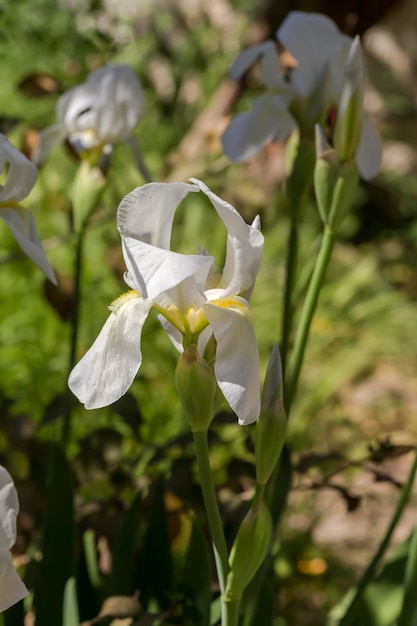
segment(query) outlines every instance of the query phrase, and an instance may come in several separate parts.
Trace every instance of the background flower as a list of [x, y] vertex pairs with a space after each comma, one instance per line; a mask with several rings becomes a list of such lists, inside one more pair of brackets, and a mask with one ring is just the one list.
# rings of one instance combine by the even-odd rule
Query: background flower
[[54, 273], [44, 253], [36, 228], [35, 221], [31, 212], [20, 205], [20, 201], [29, 194], [37, 179], [37, 170], [34, 164], [30, 161], [10, 143], [4, 135], [0, 134], [0, 172], [4, 172], [8, 168], [5, 184], [0, 187], [0, 217], [4, 220], [24, 252], [44, 273], [52, 282], [56, 284]]
[[16, 520], [19, 509], [18, 496], [11, 477], [4, 467], [0, 466], [0, 611], [4, 611], [14, 604], [28, 595], [28, 591], [14, 568], [10, 551], [16, 540]]

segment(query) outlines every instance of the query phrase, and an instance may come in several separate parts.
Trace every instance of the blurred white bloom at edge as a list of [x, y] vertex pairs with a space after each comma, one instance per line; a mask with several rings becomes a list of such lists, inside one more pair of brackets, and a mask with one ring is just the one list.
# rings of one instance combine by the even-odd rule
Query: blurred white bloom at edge
[[[362, 91], [365, 78], [361, 59], [362, 52], [359, 41], [343, 35], [329, 18], [320, 14], [294, 11], [288, 15], [277, 32], [276, 37], [296, 61], [296, 65], [285, 73], [279, 69], [276, 42], [269, 41], [244, 51], [234, 61], [231, 71], [231, 78], [236, 80], [242, 77], [257, 60], [260, 64], [260, 76], [267, 92], [254, 100], [251, 110], [234, 116], [222, 137], [224, 151], [234, 161], [242, 161], [250, 158], [269, 142], [279, 142], [287, 138], [294, 129], [299, 128], [301, 134], [314, 138], [314, 127], [317, 123], [327, 130], [331, 140], [338, 109], [346, 105], [346, 83], [362, 81]], [[361, 176], [366, 179], [372, 178], [379, 171], [382, 155], [382, 145], [379, 137], [362, 114], [356, 160]], [[352, 70], [357, 70], [357, 75], [353, 77]], [[361, 106], [363, 110], [363, 91]]]
[[113, 144], [120, 142], [130, 142], [135, 128], [145, 108], [144, 93], [138, 77], [130, 66], [122, 64], [120, 65], [107, 65], [91, 73], [85, 82], [65, 92], [59, 99], [57, 105], [58, 123], [40, 132], [40, 144], [33, 158], [36, 163], [42, 163], [55, 145], [66, 138], [80, 156], [93, 151], [99, 154], [109, 152]]
[[[217, 345], [214, 366], [214, 374], [220, 389], [242, 425], [254, 422], [259, 416], [260, 402], [259, 357], [249, 300], [262, 259], [263, 241], [259, 219], [249, 226], [232, 206], [217, 196], [201, 181], [192, 178], [190, 183], [151, 183], [138, 188], [128, 195], [120, 204], [117, 217], [127, 271], [124, 278], [131, 290], [113, 302], [110, 308], [111, 314], [94, 344], [72, 371], [69, 380], [70, 389], [87, 408], [97, 408], [111, 404], [120, 398], [130, 387], [142, 362], [140, 339], [143, 326], [152, 308], [156, 309], [163, 328], [167, 331], [174, 346], [181, 352], [190, 345], [197, 345], [199, 353], [203, 354], [210, 337], [214, 336]], [[216, 272], [213, 257], [200, 247], [200, 254], [181, 254], [170, 250], [172, 224], [177, 207], [190, 192], [202, 192], [207, 196], [228, 231], [225, 264], [221, 275]]]
[[4, 220], [20, 246], [25, 253], [43, 272], [55, 285], [56, 279], [43, 250], [36, 228], [35, 221], [31, 212], [20, 205], [20, 201], [28, 195], [36, 182], [37, 176], [36, 166], [11, 144], [5, 136], [0, 133], [0, 173], [7, 171], [5, 183], [0, 186], [0, 217]]
[[5, 468], [0, 465], [0, 611], [4, 611], [28, 595], [28, 591], [14, 568], [10, 551], [16, 540], [16, 520], [19, 509], [19, 505], [17, 493], [11, 477]]

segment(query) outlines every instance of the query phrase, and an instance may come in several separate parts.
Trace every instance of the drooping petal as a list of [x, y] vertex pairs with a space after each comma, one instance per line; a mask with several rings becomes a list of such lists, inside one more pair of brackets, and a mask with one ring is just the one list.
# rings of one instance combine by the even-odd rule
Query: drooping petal
[[0, 465], [0, 549], [10, 550], [16, 541], [16, 520], [19, 509], [19, 503], [16, 489], [10, 475], [4, 467]]
[[377, 133], [373, 128], [365, 116], [363, 120], [361, 139], [356, 157], [356, 161], [361, 177], [366, 180], [372, 179], [379, 172], [382, 161], [382, 143], [381, 139]]
[[266, 49], [260, 61], [260, 73], [262, 81], [267, 88], [285, 94], [289, 100], [294, 95], [294, 91], [290, 83], [287, 82], [279, 67], [277, 49], [275, 42], [274, 44]]
[[120, 204], [117, 213], [117, 223], [119, 232], [122, 236], [139, 240], [157, 247], [169, 250], [173, 220], [177, 207], [189, 192], [198, 192], [198, 187], [187, 183], [150, 183], [137, 188], [126, 196]]
[[9, 168], [6, 181], [0, 192], [0, 205], [9, 201], [18, 202], [29, 194], [35, 183], [38, 175], [36, 166], [11, 144], [4, 135], [0, 134], [0, 174], [4, 169], [5, 165], [8, 164]]
[[65, 135], [64, 129], [61, 124], [55, 124], [43, 130], [39, 133], [39, 144], [34, 150], [32, 156], [32, 160], [37, 166], [44, 162], [55, 147], [64, 139]]
[[[277, 38], [298, 62], [298, 66], [294, 72], [293, 77], [299, 94], [303, 97], [310, 95], [314, 89], [316, 81], [320, 79], [325, 69], [327, 62], [333, 58], [341, 48], [346, 48], [346, 55], [351, 42], [350, 38], [341, 34], [334, 22], [322, 14], [293, 11], [285, 19], [277, 32]], [[341, 59], [336, 58], [337, 63]]]
[[243, 51], [234, 59], [230, 72], [230, 78], [233, 80], [238, 80], [264, 55], [271, 49], [275, 50], [275, 43], [272, 41], [268, 41], [254, 46]]
[[238, 417], [240, 424], [245, 425], [256, 421], [260, 412], [260, 389], [259, 358], [249, 305], [244, 299], [235, 297], [208, 303], [204, 305], [204, 309], [217, 343], [215, 366], [215, 375], [219, 386], [229, 404]]
[[19, 505], [17, 493], [12, 479], [10, 475], [4, 467], [0, 466], [0, 612], [5, 610], [28, 595], [28, 591], [15, 570], [12, 561], [11, 555], [9, 551], [16, 541], [16, 520], [19, 509]]
[[144, 297], [154, 299], [167, 290], [173, 288], [187, 278], [193, 276], [197, 283], [204, 286], [214, 262], [213, 258], [200, 255], [186, 255], [159, 248], [129, 237], [122, 237], [123, 253], [129, 276], [129, 284], [134, 286]]
[[243, 161], [251, 158], [264, 146], [272, 141], [277, 142], [286, 138], [296, 126], [293, 118], [287, 109], [287, 102], [282, 96], [267, 94], [254, 100], [252, 108], [249, 112], [240, 113], [233, 117], [221, 138], [224, 151], [232, 161]]
[[68, 383], [71, 390], [88, 409], [98, 408], [110, 405], [124, 395], [132, 383], [141, 364], [142, 358], [140, 343], [142, 328], [153, 303], [129, 292], [112, 304], [113, 310], [93, 345], [71, 372]]
[[253, 226], [247, 224], [233, 206], [223, 200], [215, 194], [202, 182], [196, 179], [191, 179], [210, 200], [226, 227], [228, 232], [226, 258], [223, 273], [222, 285], [225, 291], [223, 295], [238, 295], [252, 288], [258, 273], [262, 259], [264, 238], [258, 227], [258, 222]]
[[0, 549], [0, 612], [4, 611], [30, 594], [17, 573], [13, 565], [11, 554]]
[[22, 207], [16, 208], [0, 208], [0, 216], [6, 223], [18, 243], [26, 254], [42, 271], [52, 283], [57, 284], [54, 273], [45, 255], [37, 232], [34, 218], [30, 211]]

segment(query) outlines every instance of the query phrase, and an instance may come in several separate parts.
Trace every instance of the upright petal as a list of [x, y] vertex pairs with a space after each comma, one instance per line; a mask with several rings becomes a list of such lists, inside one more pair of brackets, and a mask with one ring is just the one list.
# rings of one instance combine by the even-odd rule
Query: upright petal
[[249, 304], [242, 298], [235, 297], [205, 304], [204, 308], [217, 344], [215, 363], [215, 374], [219, 386], [229, 404], [238, 417], [240, 424], [245, 425], [256, 421], [260, 412], [260, 390], [259, 357]]
[[381, 139], [371, 125], [365, 116], [363, 120], [361, 139], [356, 157], [356, 161], [361, 177], [366, 180], [369, 180], [376, 176], [381, 167], [382, 159], [382, 143]]
[[239, 113], [233, 117], [221, 138], [224, 151], [232, 161], [243, 161], [249, 159], [271, 141], [277, 142], [286, 138], [296, 126], [293, 118], [287, 109], [287, 103], [284, 97], [280, 95], [265, 94], [254, 100], [252, 108], [249, 112]]
[[122, 237], [123, 253], [128, 272], [129, 284], [139, 291], [144, 297], [154, 299], [167, 290], [171, 289], [192, 275], [197, 283], [204, 286], [214, 263], [214, 258], [200, 255], [185, 255], [158, 248], [129, 237]]
[[349, 48], [351, 39], [340, 32], [334, 22], [322, 14], [296, 11], [289, 13], [276, 33], [279, 40], [298, 62], [298, 68], [293, 72], [298, 91], [302, 97], [306, 97], [312, 93], [315, 84], [325, 70], [326, 64], [342, 48]]
[[120, 204], [117, 213], [117, 223], [120, 234], [124, 237], [134, 238], [157, 247], [169, 250], [173, 220], [177, 207], [189, 192], [198, 192], [198, 188], [194, 185], [178, 182], [180, 183], [150, 183], [137, 188], [126, 196]]
[[35, 183], [37, 178], [37, 167], [30, 161], [18, 150], [12, 145], [4, 135], [0, 134], [0, 174], [4, 169], [5, 165], [8, 164], [9, 168], [6, 181], [2, 189], [0, 185], [0, 204], [10, 201], [18, 202], [29, 194]]
[[71, 372], [68, 383], [71, 390], [88, 409], [100, 408], [112, 404], [125, 394], [131, 385], [142, 362], [142, 357], [140, 345], [143, 325], [149, 313], [152, 303], [132, 294], [127, 294], [116, 301], [112, 312], [93, 345]]
[[18, 243], [26, 254], [42, 271], [52, 283], [57, 284], [54, 273], [45, 255], [36, 228], [35, 221], [31, 212], [22, 207], [16, 208], [0, 208], [0, 216], [6, 223]]
[[196, 179], [191, 179], [210, 200], [226, 227], [228, 232], [226, 258], [223, 273], [222, 286], [225, 290], [225, 295], [238, 295], [251, 289], [258, 273], [262, 259], [264, 238], [258, 227], [258, 221], [254, 221], [255, 226], [247, 224], [233, 206], [223, 200], [215, 194], [202, 182]]

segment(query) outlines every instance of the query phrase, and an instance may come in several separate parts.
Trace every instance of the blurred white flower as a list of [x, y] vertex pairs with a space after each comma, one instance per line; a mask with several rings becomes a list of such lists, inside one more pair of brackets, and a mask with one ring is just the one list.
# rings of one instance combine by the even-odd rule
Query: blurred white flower
[[91, 73], [85, 82], [65, 92], [58, 101], [57, 106], [58, 123], [42, 131], [40, 135], [40, 144], [33, 158], [36, 163], [43, 162], [53, 147], [60, 141], [67, 139], [76, 152], [81, 156], [93, 154], [98, 158], [111, 151], [111, 145], [120, 142], [130, 142], [135, 128], [145, 108], [144, 95], [141, 83], [132, 68], [124, 64], [119, 65], [107, 65]]
[[44, 273], [56, 285], [56, 280], [52, 269], [45, 255], [40, 242], [33, 216], [30, 211], [20, 205], [20, 201], [29, 194], [37, 179], [37, 170], [34, 164], [12, 145], [4, 135], [0, 134], [0, 173], [6, 173], [6, 178], [4, 184], [0, 186], [0, 217], [4, 220], [24, 252]]
[[[270, 141], [275, 142], [283, 141], [297, 126], [302, 135], [313, 138], [316, 122], [325, 128], [331, 143], [339, 108], [345, 108], [348, 99], [346, 83], [355, 85], [356, 93], [363, 111], [363, 97], [364, 75], [360, 43], [341, 33], [333, 22], [326, 16], [314, 13], [291, 12], [277, 31], [277, 39], [294, 58], [294, 67], [284, 69], [279, 67], [276, 42], [269, 41], [244, 51], [234, 61], [231, 71], [231, 79], [240, 79], [256, 61], [260, 61], [260, 77], [268, 92], [254, 100], [251, 111], [237, 114], [232, 120], [222, 137], [223, 147], [227, 155], [234, 161], [242, 161], [251, 157]], [[363, 116], [360, 125], [356, 156], [358, 168], [364, 179], [373, 178], [380, 168], [382, 153], [381, 140]]]
[[[251, 226], [246, 224], [238, 212], [229, 204], [218, 197], [201, 181], [192, 178], [190, 183], [153, 183], [137, 188], [124, 199], [118, 208], [118, 224], [127, 269], [125, 280], [131, 289], [111, 304], [111, 314], [94, 344], [73, 370], [69, 379], [69, 387], [87, 408], [96, 408], [112, 404], [125, 393], [132, 383], [141, 364], [140, 339], [143, 325], [151, 309], [156, 309], [160, 320], [175, 346], [180, 352], [189, 345], [197, 344], [201, 355], [212, 334], [217, 343], [214, 371], [218, 386], [243, 425], [257, 420], [260, 408], [259, 360], [250, 307], [248, 302], [261, 262], [263, 250], [263, 238], [258, 217]], [[203, 249], [196, 255], [185, 255], [170, 250], [172, 224], [177, 207], [187, 193], [201, 191], [207, 196], [226, 227], [228, 232], [225, 264], [222, 275], [216, 274], [214, 259]]]
[[0, 466], [0, 611], [4, 611], [28, 595], [28, 591], [14, 568], [10, 551], [16, 540], [16, 520], [19, 509], [19, 505], [17, 493], [11, 477], [4, 467]]

